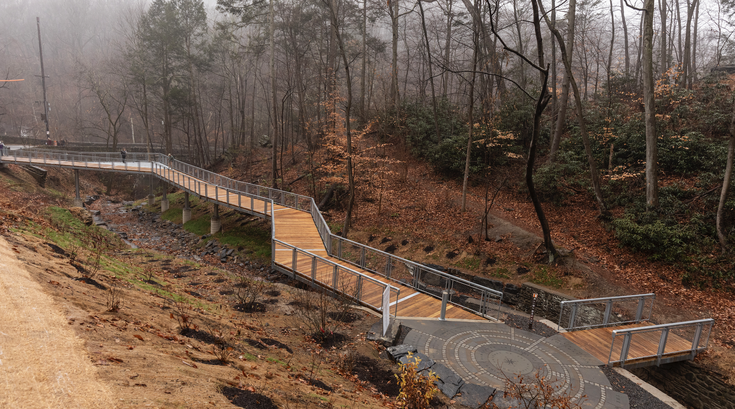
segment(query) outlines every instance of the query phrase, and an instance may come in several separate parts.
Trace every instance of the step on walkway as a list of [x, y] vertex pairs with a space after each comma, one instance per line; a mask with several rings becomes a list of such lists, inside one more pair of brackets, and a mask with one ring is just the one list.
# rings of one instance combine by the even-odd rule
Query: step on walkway
[[498, 389], [498, 393], [505, 389], [505, 378], [520, 375], [526, 378], [533, 377], [538, 370], [545, 370], [553, 378], [562, 383], [562, 391], [580, 403], [583, 408], [629, 409], [629, 403], [627, 395], [614, 391], [601, 369], [603, 363], [559, 334], [547, 338], [499, 323], [467, 322], [402, 319], [400, 324], [412, 328], [402, 343], [415, 346], [419, 352], [450, 368], [466, 382]]

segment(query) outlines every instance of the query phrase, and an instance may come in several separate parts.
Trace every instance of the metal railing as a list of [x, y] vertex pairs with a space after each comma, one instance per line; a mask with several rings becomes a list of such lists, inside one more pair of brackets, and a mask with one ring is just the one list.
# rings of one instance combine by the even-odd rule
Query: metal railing
[[449, 293], [448, 302], [460, 307], [497, 320], [501, 319], [501, 310], [502, 292], [488, 288], [473, 282], [433, 269], [422, 264], [411, 261], [335, 235], [330, 234], [330, 256], [349, 263], [390, 280], [412, 287], [418, 291], [441, 298], [444, 291]]
[[143, 172], [150, 172], [152, 163], [163, 159], [166, 155], [141, 153], [136, 154], [128, 153], [124, 162], [120, 153], [96, 153], [35, 150], [11, 150], [5, 149], [0, 161], [17, 164], [23, 164], [69, 166], [75, 168]]
[[[611, 325], [621, 325], [651, 320], [652, 310], [655, 299], [655, 293], [644, 294], [576, 300], [561, 301], [560, 312], [558, 326], [568, 331], [582, 328], [586, 329]], [[566, 321], [566, 325], [562, 325], [562, 321]]]
[[397, 302], [384, 305], [382, 295], [386, 287], [391, 293], [390, 300], [397, 301], [400, 295], [400, 289], [391, 285], [312, 253], [301, 249], [277, 239], [273, 238], [274, 261], [278, 252], [285, 252], [289, 255], [287, 261], [275, 262], [280, 266], [308, 278], [313, 282], [343, 294], [378, 311], [389, 311], [391, 304], [395, 307], [393, 315], [397, 314], [398, 304]]
[[[629, 361], [656, 358], [657, 365], [675, 360], [688, 359], [693, 359], [699, 351], [706, 351], [714, 322], [713, 318], [699, 320], [616, 330], [612, 331], [612, 342], [608, 360], [608, 366], [618, 363], [623, 366]], [[650, 353], [651, 336], [645, 336], [652, 333], [660, 333], [655, 353]], [[684, 349], [685, 342], [669, 342], [671, 334], [677, 334], [679, 341], [691, 339], [691, 345]], [[646, 347], [636, 348], [636, 341], [645, 337], [648, 338], [640, 343], [646, 343]], [[619, 355], [613, 359], [613, 354], [619, 347]]]

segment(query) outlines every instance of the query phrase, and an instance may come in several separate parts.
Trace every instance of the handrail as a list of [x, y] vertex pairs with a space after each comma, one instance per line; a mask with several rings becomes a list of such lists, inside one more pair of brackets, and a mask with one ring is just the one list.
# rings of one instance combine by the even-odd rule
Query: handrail
[[[430, 274], [436, 276], [432, 281], [438, 281], [437, 288], [444, 287], [450, 294], [448, 302], [467, 310], [467, 305], [457, 301], [463, 300], [459, 295], [466, 295], [467, 290], [479, 292], [479, 301], [478, 310], [472, 310], [484, 316], [489, 316], [491, 300], [498, 300], [494, 303], [497, 307], [497, 316], [492, 318], [500, 319], [500, 309], [503, 293], [478, 284], [437, 270], [416, 262], [412, 261], [330, 233], [330, 238], [329, 242], [331, 247], [330, 256], [367, 270], [393, 281], [402, 283], [411, 286], [419, 292], [428, 293], [429, 284], [425, 280], [426, 276]], [[407, 268], [412, 269], [411, 273], [412, 277], [411, 282], [402, 281], [391, 275], [393, 267], [393, 261], [403, 263]], [[384, 257], [386, 263], [379, 263], [386, 271], [381, 273], [380, 269], [372, 269], [367, 266], [368, 252]], [[359, 261], [352, 260], [345, 256], [343, 249], [343, 242], [360, 249]], [[460, 285], [466, 287], [465, 294], [459, 294]], [[332, 240], [337, 240], [336, 250], [332, 244]], [[441, 296], [441, 291], [437, 291], [436, 295]]]
[[[591, 328], [612, 325], [620, 325], [650, 320], [652, 315], [653, 304], [656, 296], [653, 292], [645, 294], [618, 296], [587, 299], [571, 300], [560, 301], [560, 307], [558, 327], [563, 328], [568, 331], [581, 328]], [[579, 306], [590, 304], [604, 304], [605, 308], [601, 323], [592, 324], [576, 325], [577, 318], [581, 315]], [[634, 300], [638, 299], [635, 318], [631, 319], [610, 322], [612, 315], [613, 308], [616, 302]], [[587, 317], [591, 315], [598, 318], [600, 315], [598, 310], [591, 308], [581, 308], [582, 312], [586, 313]], [[562, 322], [565, 310], [568, 305], [570, 309], [567, 326], [562, 326]], [[648, 300], [651, 300], [647, 315], [645, 315], [645, 305]]]
[[[691, 353], [689, 359], [693, 359], [698, 352], [707, 349], [710, 336], [714, 320], [711, 318], [674, 323], [622, 329], [612, 331], [612, 341], [608, 361], [608, 366], [618, 363], [624, 366], [626, 361], [643, 359], [656, 357], [657, 365], [660, 365], [665, 356], [678, 355], [687, 352]], [[651, 354], [629, 358], [630, 348], [633, 336], [642, 333], [655, 332], [661, 330], [661, 334], [655, 354]], [[682, 350], [670, 351], [666, 351], [668, 337], [671, 330], [691, 326], [696, 326], [694, 335], [692, 341], [691, 348]], [[618, 359], [613, 359], [612, 355], [615, 348], [615, 339], [619, 336], [623, 336], [623, 342]], [[701, 338], [706, 325], [707, 329], [707, 334], [704, 342], [704, 346], [700, 346]]]

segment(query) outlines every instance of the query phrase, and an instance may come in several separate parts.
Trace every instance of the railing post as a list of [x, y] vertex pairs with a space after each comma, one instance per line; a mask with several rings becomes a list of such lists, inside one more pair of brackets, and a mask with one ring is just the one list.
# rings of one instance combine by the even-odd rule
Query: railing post
[[665, 348], [668, 336], [670, 330], [668, 327], [664, 328], [663, 329], [660, 338], [658, 347], [657, 352], [657, 366], [660, 366], [661, 362], [661, 358], [662, 356], [665, 352]]
[[576, 317], [577, 310], [578, 304], [573, 302], [572, 307], [570, 314], [569, 322], [569, 326], [565, 329], [570, 329], [574, 328], [574, 324]]
[[338, 265], [334, 264], [336, 265], [333, 265], [333, 269], [332, 286], [335, 291], [337, 290], [338, 286]]
[[204, 193], [206, 194], [204, 195], [206, 199], [210, 199], [208, 197], [208, 184], [205, 183], [204, 188], [205, 192]]
[[337, 258], [341, 259], [342, 257], [342, 242], [341, 238], [338, 237], [338, 243]]
[[361, 301], [362, 297], [362, 292], [363, 276], [359, 274], [358, 278], [356, 296], [357, 294], [357, 300], [360, 301]]
[[704, 323], [698, 323], [695, 331], [694, 338], [692, 344], [692, 348], [691, 355], [690, 359], [694, 359], [695, 356], [699, 346], [699, 342], [703, 328]]
[[292, 269], [295, 274], [297, 271], [297, 252], [296, 248], [293, 249], [292, 258]]
[[312, 272], [312, 280], [315, 281], [316, 281], [317, 267], [317, 260], [315, 256], [312, 256], [312, 264], [311, 268]]
[[638, 305], [636, 313], [636, 317], [635, 321], [636, 323], [641, 321], [645, 304], [645, 297], [641, 296], [639, 299]]
[[613, 300], [608, 300], [606, 303], [605, 313], [604, 314], [603, 325], [607, 325], [609, 322], [610, 317], [613, 303]]
[[622, 347], [620, 357], [620, 364], [621, 368], [624, 367], [625, 362], [627, 359], [628, 354], [631, 340], [632, 336], [632, 333], [628, 332], [629, 333], [625, 333]]
[[360, 267], [364, 269], [365, 267], [366, 250], [365, 247], [361, 247], [360, 266]]
[[255, 211], [254, 206], [254, 199], [251, 195], [250, 199], [251, 203], [250, 205], [250, 209], [251, 211]]
[[449, 292], [445, 290], [445, 291], [442, 292], [442, 302], [441, 306], [440, 317], [439, 319], [443, 321], [446, 319], [446, 313], [447, 303], [449, 296]]
[[385, 273], [386, 274], [386, 278], [390, 279], [391, 275], [392, 265], [392, 259], [389, 255], [387, 258]]

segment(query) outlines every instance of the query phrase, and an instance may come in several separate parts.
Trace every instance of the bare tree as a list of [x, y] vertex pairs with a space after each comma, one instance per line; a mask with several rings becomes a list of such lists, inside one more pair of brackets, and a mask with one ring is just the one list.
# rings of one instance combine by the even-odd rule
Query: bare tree
[[[533, 128], [526, 165], [526, 173], [525, 178], [527, 187], [542, 229], [543, 235], [549, 263], [553, 263], [559, 255], [553, 243], [548, 222], [536, 192], [533, 180], [533, 173], [540, 133], [541, 117], [551, 98], [547, 87], [549, 72], [549, 66], [545, 64], [544, 59], [543, 39], [541, 31], [541, 20], [538, 0], [531, 0], [533, 12], [533, 18], [532, 22], [536, 39], [538, 64], [531, 61], [528, 57], [509, 47], [498, 32], [492, 19], [493, 9], [495, 14], [499, 12], [499, 1], [495, 3], [494, 7], [490, 4], [490, 0], [486, 0], [491, 14], [490, 18], [491, 28], [493, 33], [503, 46], [503, 49], [518, 57], [538, 71], [542, 86], [536, 100], [533, 123]], [[524, 89], [523, 91], [526, 95], [531, 96]]]

